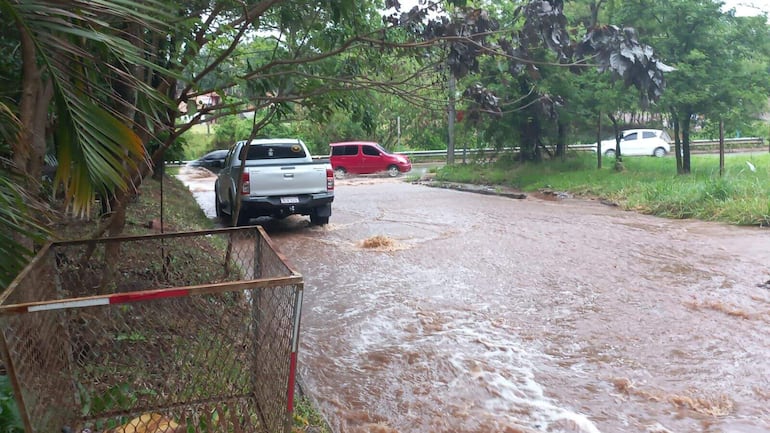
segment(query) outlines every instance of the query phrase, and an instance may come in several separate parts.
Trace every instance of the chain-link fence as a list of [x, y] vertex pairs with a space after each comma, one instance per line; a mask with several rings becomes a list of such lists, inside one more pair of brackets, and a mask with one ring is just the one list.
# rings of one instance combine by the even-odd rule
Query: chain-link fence
[[101, 432], [195, 433], [224, 432], [290, 432], [303, 283], [301, 277], [288, 266], [260, 227], [240, 228], [47, 244], [0, 298], [0, 324], [5, 362], [28, 433], [53, 433], [67, 427], [76, 433], [85, 428]]

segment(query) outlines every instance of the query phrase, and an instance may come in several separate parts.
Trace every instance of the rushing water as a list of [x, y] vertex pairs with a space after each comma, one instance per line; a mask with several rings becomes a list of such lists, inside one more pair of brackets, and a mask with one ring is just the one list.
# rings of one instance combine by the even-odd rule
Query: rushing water
[[[280, 249], [306, 278], [299, 368], [307, 388], [337, 432], [604, 432], [715, 432], [768, 433], [770, 424], [770, 288], [760, 285], [770, 279], [770, 230], [649, 217], [586, 201], [511, 200], [374, 179], [341, 182], [329, 226], [313, 227], [301, 216], [265, 223]], [[390, 242], [378, 248], [366, 248], [362, 242], [377, 236]]]

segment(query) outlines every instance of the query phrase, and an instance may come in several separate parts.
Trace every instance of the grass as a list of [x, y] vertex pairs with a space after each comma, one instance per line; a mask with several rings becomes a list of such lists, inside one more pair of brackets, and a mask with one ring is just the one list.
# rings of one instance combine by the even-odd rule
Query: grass
[[624, 171], [614, 171], [614, 159], [605, 159], [603, 169], [596, 169], [596, 157], [592, 154], [576, 154], [563, 161], [556, 160], [537, 164], [520, 164], [504, 157], [494, 163], [457, 165], [439, 170], [436, 179], [442, 181], [508, 186], [527, 192], [546, 188], [573, 193], [577, 196], [606, 199], [626, 209], [671, 218], [692, 218], [707, 221], [716, 221], [739, 225], [770, 226], [770, 154], [730, 154], [726, 158], [724, 175], [719, 176], [719, 159], [717, 155], [693, 155], [691, 175], [676, 175], [675, 158], [627, 157], [623, 159]]
[[[195, 201], [190, 192], [175, 176], [179, 168], [167, 168], [162, 184], [163, 192], [163, 222], [167, 232], [172, 231], [186, 231], [210, 229], [215, 227], [214, 222], [208, 218]], [[124, 234], [128, 235], [149, 233], [148, 226], [150, 222], [159, 223], [161, 215], [161, 181], [150, 177], [144, 180], [137, 195], [133, 198], [127, 210]], [[58, 240], [77, 239], [87, 238], [96, 227], [98, 219], [88, 221], [68, 220], [53, 228]]]
[[311, 401], [306, 397], [299, 397], [295, 402], [295, 408], [293, 414], [293, 420], [292, 433], [300, 433], [310, 431], [314, 431], [318, 433], [331, 433], [331, 430], [326, 422], [319, 412], [314, 407]]
[[[199, 206], [187, 188], [174, 176], [175, 171], [171, 170], [163, 180], [163, 219], [167, 227], [166, 231], [185, 231], [209, 229], [214, 227], [214, 222], [208, 218]], [[131, 227], [143, 226], [151, 220], [161, 218], [161, 195], [160, 191], [161, 185], [159, 180], [149, 178], [143, 182], [141, 192], [130, 206], [127, 215], [127, 221]]]
[[0, 432], [5, 433], [24, 433], [24, 428], [19, 411], [13, 396], [13, 392], [9, 377], [4, 374], [0, 376], [0, 427]]

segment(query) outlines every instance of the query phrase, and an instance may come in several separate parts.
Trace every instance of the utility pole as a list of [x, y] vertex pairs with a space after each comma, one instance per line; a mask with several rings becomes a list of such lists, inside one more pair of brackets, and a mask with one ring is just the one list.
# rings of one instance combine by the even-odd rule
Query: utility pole
[[397, 116], [397, 147], [400, 151], [401, 147], [401, 131], [400, 116]]
[[450, 69], [448, 72], [449, 76], [448, 83], [449, 90], [448, 109], [448, 133], [447, 156], [447, 165], [454, 165], [454, 155], [455, 147], [454, 132], [455, 116], [456, 118], [455, 106], [456, 80]]
[[725, 153], [724, 130], [724, 120], [720, 118], [719, 127], [719, 174], [721, 178], [724, 172], [725, 158]]
[[598, 116], [597, 123], [597, 133], [596, 137], [597, 143], [597, 169], [602, 169], [602, 154], [603, 150], [601, 146], [601, 133], [602, 123], [601, 121], [603, 113], [600, 111]]

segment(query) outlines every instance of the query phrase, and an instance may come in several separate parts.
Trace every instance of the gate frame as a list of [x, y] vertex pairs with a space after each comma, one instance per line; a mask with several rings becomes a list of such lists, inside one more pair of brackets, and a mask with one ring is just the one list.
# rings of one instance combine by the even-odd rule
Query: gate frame
[[[141, 235], [130, 235], [105, 238], [46, 242], [28, 264], [0, 295], [0, 317], [23, 315], [46, 311], [74, 309], [117, 304], [123, 304], [169, 298], [179, 298], [199, 295], [223, 293], [249, 289], [263, 289], [281, 286], [294, 286], [293, 316], [291, 320], [292, 327], [290, 341], [289, 373], [286, 392], [286, 407], [284, 429], [286, 433], [291, 431], [297, 368], [301, 316], [304, 288], [303, 276], [295, 270], [287, 259], [277, 248], [262, 226], [247, 226], [184, 232], [177, 232]], [[45, 265], [41, 263], [55, 246], [63, 246], [117, 243], [133, 241], [168, 239], [244, 232], [250, 230], [256, 230], [254, 253], [254, 279], [207, 284], [150, 289], [111, 294], [41, 301], [25, 302], [6, 305], [7, 300], [19, 287], [31, 272]], [[24, 398], [23, 387], [16, 372], [16, 367], [8, 346], [4, 332], [0, 332], [0, 350], [26, 432], [36, 433]], [[286, 270], [289, 275], [277, 277], [261, 277], [264, 271], [262, 260], [263, 250], [260, 240], [265, 241], [266, 245]], [[230, 259], [228, 250], [225, 256], [226, 261]]]

